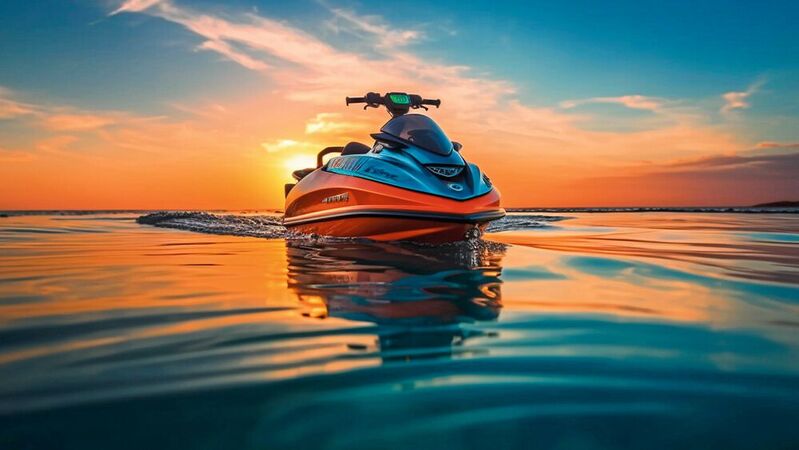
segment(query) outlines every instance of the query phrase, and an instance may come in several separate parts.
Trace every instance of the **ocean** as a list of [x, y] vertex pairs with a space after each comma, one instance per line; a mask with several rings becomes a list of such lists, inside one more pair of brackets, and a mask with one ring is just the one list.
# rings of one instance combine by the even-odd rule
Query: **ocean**
[[492, 225], [482, 240], [438, 246], [386, 243], [292, 235], [283, 228], [278, 213], [184, 212], [9, 212], [0, 219], [0, 449], [355, 449], [530, 448], [553, 449], [799, 449], [799, 214], [794, 210], [708, 208], [675, 210], [591, 209], [517, 211]]

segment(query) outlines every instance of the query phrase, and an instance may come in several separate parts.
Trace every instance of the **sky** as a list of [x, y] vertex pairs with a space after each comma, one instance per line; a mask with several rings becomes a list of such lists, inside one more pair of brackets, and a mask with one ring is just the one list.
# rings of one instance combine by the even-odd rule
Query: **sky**
[[0, 3], [0, 209], [259, 209], [283, 207], [283, 184], [291, 181], [290, 171], [310, 165], [319, 149], [355, 140], [371, 144], [369, 136], [388, 119], [384, 112], [344, 106], [344, 98], [370, 92], [405, 91], [443, 100], [441, 108], [427, 112], [463, 147], [462, 155], [485, 170], [502, 193], [505, 207], [746, 205], [779, 200], [799, 200], [799, 2], [791, 1], [570, 1], [412, 1], [398, 2], [143, 0], [6, 0]]

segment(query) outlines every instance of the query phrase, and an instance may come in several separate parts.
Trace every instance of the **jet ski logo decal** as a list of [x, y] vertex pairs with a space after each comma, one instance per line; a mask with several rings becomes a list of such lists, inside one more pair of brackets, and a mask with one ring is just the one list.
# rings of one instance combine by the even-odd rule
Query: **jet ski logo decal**
[[371, 174], [375, 176], [392, 180], [396, 180], [398, 176], [394, 174], [377, 167], [369, 166], [364, 169], [364, 172]]
[[328, 167], [334, 169], [338, 169], [344, 171], [358, 172], [364, 164], [366, 160], [362, 158], [335, 158], [328, 163]]
[[459, 174], [463, 169], [463, 167], [453, 166], [440, 166], [428, 165], [427, 168], [432, 172], [437, 175], [449, 178], [453, 177]]
[[346, 193], [339, 194], [324, 198], [321, 202], [324, 203], [329, 203], [344, 202], [348, 201], [349, 197], [349, 192], [344, 192]]
[[331, 160], [327, 165], [327, 169], [335, 173], [349, 174], [374, 179], [378, 179], [396, 181], [399, 179], [398, 175], [377, 166], [374, 161], [369, 161], [373, 158], [367, 158], [339, 157]]

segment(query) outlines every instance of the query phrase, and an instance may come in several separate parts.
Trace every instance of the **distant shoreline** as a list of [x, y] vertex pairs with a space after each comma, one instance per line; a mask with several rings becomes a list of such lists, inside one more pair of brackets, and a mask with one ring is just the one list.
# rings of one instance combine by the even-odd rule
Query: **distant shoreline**
[[753, 205], [753, 207], [758, 208], [770, 208], [774, 207], [793, 208], [799, 208], [799, 201], [779, 201], [775, 202], [765, 203]]

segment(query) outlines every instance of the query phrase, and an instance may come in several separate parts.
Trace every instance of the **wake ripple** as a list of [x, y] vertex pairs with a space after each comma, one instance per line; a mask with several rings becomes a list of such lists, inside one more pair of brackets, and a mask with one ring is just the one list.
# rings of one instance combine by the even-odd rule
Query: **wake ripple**
[[571, 218], [566, 216], [554, 216], [525, 214], [511, 213], [503, 218], [490, 223], [485, 231], [491, 232], [516, 231], [547, 227], [554, 222], [565, 220]]
[[214, 234], [257, 237], [271, 239], [284, 239], [294, 235], [283, 226], [281, 216], [269, 215], [250, 215], [216, 214], [201, 212], [156, 212], [141, 216], [136, 219], [137, 223], [159, 227]]
[[[257, 215], [217, 214], [205, 212], [191, 212], [180, 211], [176, 212], [156, 212], [143, 215], [136, 219], [137, 223], [159, 227], [214, 234], [256, 237], [271, 239], [280, 239], [309, 238], [309, 236], [292, 232], [284, 227], [282, 216], [274, 215]], [[567, 217], [512, 213], [501, 219], [490, 223], [487, 228], [487, 232], [498, 232], [516, 230], [524, 230], [545, 227], [554, 222], [569, 218]]]

